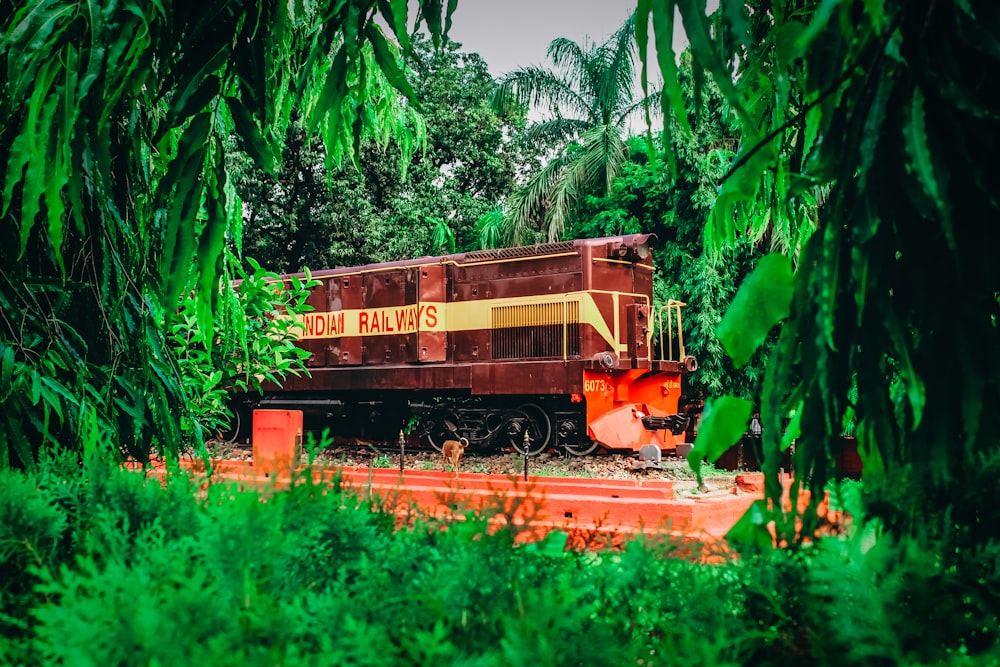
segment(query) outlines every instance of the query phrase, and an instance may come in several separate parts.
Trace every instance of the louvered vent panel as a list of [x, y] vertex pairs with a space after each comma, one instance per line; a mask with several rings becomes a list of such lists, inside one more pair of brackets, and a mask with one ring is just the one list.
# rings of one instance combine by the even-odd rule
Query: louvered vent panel
[[467, 252], [464, 257], [466, 262], [479, 262], [555, 254], [574, 252], [574, 241], [563, 241], [536, 245], [497, 249], [489, 249]]
[[563, 358], [580, 356], [579, 302], [560, 302], [554, 303], [501, 306], [492, 309], [492, 350], [494, 359], [545, 358]]

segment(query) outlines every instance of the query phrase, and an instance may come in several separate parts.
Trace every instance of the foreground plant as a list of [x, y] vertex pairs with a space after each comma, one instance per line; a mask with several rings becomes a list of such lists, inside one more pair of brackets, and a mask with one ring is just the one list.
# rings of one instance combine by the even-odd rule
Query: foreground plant
[[[941, 537], [941, 557], [953, 559], [952, 535], [963, 532], [980, 549], [1000, 541], [995, 504], [981, 493], [967, 506], [956, 503], [1000, 454], [1000, 421], [992, 407], [1000, 397], [1000, 273], [985, 243], [1000, 216], [1000, 184], [993, 147], [1000, 136], [1000, 102], [987, 82], [1000, 64], [1000, 8], [996, 3], [936, 0], [869, 2], [858, 0], [751, 2], [724, 0], [712, 18], [705, 15], [703, 2], [641, 0], [639, 26], [651, 17], [659, 61], [666, 74], [675, 59], [669, 45], [675, 7], [680, 10], [696, 64], [713, 77], [738, 117], [743, 140], [718, 196], [708, 240], [722, 246], [745, 234], [782, 238], [789, 257], [766, 257], [718, 333], [738, 367], [780, 322], [779, 341], [768, 363], [761, 399], [767, 494], [777, 508], [781, 492], [777, 475], [781, 451], [797, 439], [793, 464], [798, 479], [819, 500], [845, 427], [853, 420], [863, 459], [870, 514], [897, 535], [915, 535], [927, 528]], [[702, 455], [745, 430], [752, 405], [723, 397], [710, 408], [719, 439], [700, 448]], [[780, 537], [794, 540], [795, 518], [765, 511], [759, 516], [776, 520]], [[664, 111], [683, 116], [679, 93], [668, 74]], [[992, 593], [990, 606], [1000, 610], [1000, 595]], [[640, 53], [650, 37], [640, 30]]]
[[[829, 538], [797, 552], [772, 551], [712, 564], [688, 561], [692, 545], [678, 541], [630, 543], [623, 551], [566, 552], [567, 535], [554, 532], [541, 542], [518, 545], [516, 528], [490, 531], [489, 512], [447, 522], [423, 518], [397, 530], [397, 516], [335, 484], [319, 486], [306, 471], [288, 491], [250, 491], [213, 483], [200, 493], [186, 476], [174, 476], [167, 485], [101, 461], [43, 460], [37, 473], [0, 471], [0, 663], [47, 666], [83, 664], [342, 665], [514, 664], [593, 665], [652, 664], [756, 665], [987, 664], [994, 654], [996, 619], [983, 612], [981, 587], [967, 573], [984, 578], [997, 561], [995, 552], [968, 555], [960, 572], [944, 565], [920, 539], [895, 540], [868, 527], [838, 540]], [[516, 500], [498, 502], [493, 512], [508, 511]]]
[[212, 332], [206, 332], [200, 325], [197, 315], [197, 295], [192, 292], [183, 302], [168, 340], [177, 358], [190, 409], [188, 418], [180, 424], [192, 443], [198, 443], [240, 426], [237, 421], [241, 416], [230, 411], [229, 403], [233, 394], [259, 391], [265, 382], [277, 384], [290, 375], [308, 374], [305, 363], [309, 353], [294, 345], [304, 327], [297, 317], [314, 309], [306, 303], [311, 288], [319, 283], [306, 272], [304, 279], [293, 276], [284, 281], [277, 273], [265, 271], [253, 258], [246, 258], [252, 271], [246, 272], [232, 253], [226, 251], [226, 274], [232, 273], [236, 281], [229, 281], [222, 287], [218, 319]]
[[[188, 410], [184, 382], [166, 340], [181, 294], [195, 286], [194, 314], [207, 340], [213, 340], [225, 245], [237, 242], [241, 205], [229, 181], [224, 157], [233, 137], [262, 170], [271, 172], [294, 105], [299, 105], [310, 131], [322, 135], [330, 164], [354, 157], [365, 136], [386, 144], [391, 136], [406, 156], [423, 141], [412, 103], [414, 96], [386, 32], [406, 50], [411, 20], [406, 3], [352, 0], [348, 2], [288, 3], [267, 0], [84, 4], [62, 0], [20, 0], [0, 11], [0, 62], [5, 92], [0, 98], [0, 400], [0, 469], [10, 464], [30, 465], [42, 447], [66, 447], [83, 452], [110, 440], [119, 452], [141, 457], [157, 446], [176, 452], [184, 438], [176, 416]], [[417, 14], [435, 40], [441, 37], [455, 4], [421, 0]]]

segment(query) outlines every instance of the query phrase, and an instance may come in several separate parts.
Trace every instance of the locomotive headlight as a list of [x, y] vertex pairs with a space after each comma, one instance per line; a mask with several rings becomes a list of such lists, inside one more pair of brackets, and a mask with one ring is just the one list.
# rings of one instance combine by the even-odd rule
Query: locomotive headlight
[[606, 352], [601, 355], [601, 364], [605, 367], [610, 369], [614, 367], [615, 363], [615, 358], [610, 352]]

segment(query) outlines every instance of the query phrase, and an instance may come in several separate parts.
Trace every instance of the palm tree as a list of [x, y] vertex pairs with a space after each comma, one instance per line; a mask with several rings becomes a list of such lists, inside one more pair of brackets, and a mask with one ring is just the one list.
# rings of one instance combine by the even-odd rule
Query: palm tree
[[529, 105], [544, 108], [550, 117], [529, 127], [528, 139], [544, 140], [557, 147], [558, 153], [503, 204], [502, 215], [485, 216], [481, 226], [481, 238], [499, 238], [512, 243], [523, 243], [538, 229], [551, 241], [558, 240], [564, 231], [567, 217], [582, 196], [599, 188], [607, 193], [629, 153], [625, 140], [629, 121], [639, 110], [657, 107], [646, 103], [660, 99], [659, 90], [644, 97], [636, 94], [635, 47], [635, 13], [601, 45], [584, 40], [583, 46], [565, 38], [556, 38], [546, 51], [554, 69], [533, 66], [517, 70], [503, 77], [494, 96], [494, 104], [499, 112], [505, 113], [515, 106]]

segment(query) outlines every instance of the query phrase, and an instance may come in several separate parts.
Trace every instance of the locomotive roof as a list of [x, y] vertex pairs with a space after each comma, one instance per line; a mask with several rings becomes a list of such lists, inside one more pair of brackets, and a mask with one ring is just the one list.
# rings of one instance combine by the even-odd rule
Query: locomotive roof
[[[601, 247], [609, 244], [624, 245], [629, 247], [645, 245], [653, 234], [631, 234], [589, 239], [582, 239], [504, 248], [479, 250], [440, 256], [427, 256], [411, 259], [369, 264], [352, 267], [342, 267], [314, 271], [310, 274], [315, 278], [336, 275], [375, 271], [390, 268], [406, 268], [442, 264], [457, 264], [462, 265], [491, 261], [576, 252], [585, 247]], [[304, 276], [303, 272], [288, 275]]]

